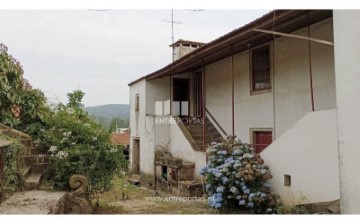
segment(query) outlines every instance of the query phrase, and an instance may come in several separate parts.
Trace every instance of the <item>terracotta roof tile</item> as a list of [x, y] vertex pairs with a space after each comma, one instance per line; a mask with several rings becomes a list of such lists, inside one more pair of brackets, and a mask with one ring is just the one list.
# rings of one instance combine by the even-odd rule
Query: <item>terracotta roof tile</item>
[[111, 134], [111, 142], [114, 144], [120, 145], [122, 144], [129, 145], [130, 141], [130, 133], [128, 132], [124, 132], [126, 133], [115, 133]]

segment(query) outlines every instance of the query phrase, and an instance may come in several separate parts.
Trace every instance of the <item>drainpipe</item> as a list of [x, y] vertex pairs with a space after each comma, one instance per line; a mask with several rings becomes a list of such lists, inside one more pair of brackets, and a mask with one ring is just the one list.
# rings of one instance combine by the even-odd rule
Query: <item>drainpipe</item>
[[[314, 101], [313, 84], [312, 67], [311, 49], [311, 42], [312, 41], [308, 40], [308, 51], [309, 69], [310, 87], [311, 103], [311, 107], [312, 111], [315, 111]], [[308, 22], [307, 31], [309, 39], [310, 37], [310, 24], [309, 14], [307, 14]]]
[[[204, 61], [202, 61], [202, 115], [203, 119], [202, 130], [203, 137], [202, 135], [202, 144], [204, 152], [205, 150], [205, 141], [206, 123], [206, 105], [205, 107], [206, 102], [206, 98], [205, 93], [206, 95], [205, 86], [205, 72]], [[207, 156], [206, 159], [207, 161]]]
[[235, 120], [234, 115], [234, 108], [235, 110], [234, 105], [234, 66], [233, 51], [233, 47], [231, 44], [230, 48], [231, 52], [231, 67], [232, 83], [232, 134], [234, 137], [235, 133], [235, 127], [234, 118]]

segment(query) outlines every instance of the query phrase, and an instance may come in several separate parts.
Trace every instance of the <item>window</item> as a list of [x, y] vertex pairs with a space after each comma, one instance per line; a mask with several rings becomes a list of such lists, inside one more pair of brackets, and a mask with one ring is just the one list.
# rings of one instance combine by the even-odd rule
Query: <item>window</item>
[[290, 175], [286, 175], [285, 173], [284, 178], [284, 186], [286, 186], [290, 187], [291, 185], [291, 176]]
[[136, 94], [135, 99], [135, 111], [138, 112], [139, 110], [139, 94]]
[[269, 46], [268, 46], [252, 50], [251, 55], [251, 85], [252, 91], [257, 91], [261, 90], [270, 89], [271, 88], [270, 77], [270, 50]]
[[260, 153], [268, 146], [272, 143], [272, 132], [270, 131], [254, 131], [253, 134], [253, 143], [256, 153]]

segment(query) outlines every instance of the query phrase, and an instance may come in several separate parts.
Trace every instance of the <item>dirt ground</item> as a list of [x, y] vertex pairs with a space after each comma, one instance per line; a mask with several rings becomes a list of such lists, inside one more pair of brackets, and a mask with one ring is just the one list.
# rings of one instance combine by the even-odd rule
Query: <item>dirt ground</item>
[[112, 190], [99, 195], [98, 206], [96, 206], [96, 200], [93, 200], [94, 209], [94, 213], [99, 214], [215, 214], [218, 212], [209, 206], [205, 198], [197, 201], [175, 200], [176, 198], [171, 195], [162, 192], [158, 192], [142, 187], [137, 187], [129, 184], [126, 177], [121, 178], [115, 177], [113, 181], [113, 186]]
[[[115, 175], [113, 181], [113, 186], [111, 190], [97, 195], [99, 200], [94, 199], [92, 202], [93, 210], [94, 214], [216, 214], [217, 212], [207, 204], [206, 198], [201, 198], [196, 201], [179, 200], [171, 195], [161, 192], [155, 191], [142, 187], [133, 186], [127, 182], [127, 177], [123, 177], [121, 178]], [[0, 214], [48, 214], [49, 210], [49, 207], [56, 204], [57, 200], [64, 195], [64, 192], [48, 191], [25, 191], [23, 192], [18, 192], [14, 194], [0, 205]]]
[[23, 192], [17, 192], [3, 202], [0, 206], [0, 214], [47, 214], [49, 211], [49, 207], [56, 204], [57, 200], [64, 195], [64, 192], [36, 191], [25, 191]]

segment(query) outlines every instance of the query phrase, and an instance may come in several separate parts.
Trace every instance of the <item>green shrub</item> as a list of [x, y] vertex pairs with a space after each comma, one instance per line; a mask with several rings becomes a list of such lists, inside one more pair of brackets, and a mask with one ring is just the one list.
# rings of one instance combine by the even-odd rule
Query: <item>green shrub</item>
[[59, 105], [54, 111], [53, 116], [48, 117], [46, 123], [49, 128], [41, 130], [41, 134], [37, 144], [46, 149], [50, 162], [46, 174], [46, 178], [54, 181], [56, 189], [69, 189], [68, 181], [72, 174], [81, 174], [87, 176], [89, 183], [89, 189], [91, 193], [98, 191], [107, 191], [111, 186], [111, 181], [113, 173], [118, 169], [126, 169], [127, 165], [123, 153], [123, 147], [114, 145], [110, 143], [110, 133], [89, 117], [86, 111], [84, 111], [81, 105], [82, 92], [77, 91], [72, 94], [79, 93], [80, 98], [71, 98], [72, 95], [69, 95], [70, 102], [66, 105]]
[[2, 187], [2, 190], [4, 193], [13, 192], [17, 190], [22, 187], [23, 187], [24, 183], [24, 182], [22, 178], [22, 173], [23, 162], [21, 158], [24, 152], [24, 146], [16, 140], [5, 136], [0, 136], [1, 139], [5, 139], [11, 141], [11, 145], [6, 148], [5, 151], [5, 155], [4, 178], [4, 183]]
[[267, 181], [272, 178], [269, 171], [269, 167], [265, 165], [259, 154], [255, 154], [255, 150], [247, 144], [234, 140], [234, 137], [230, 136], [223, 143], [212, 143], [208, 150], [208, 164], [199, 172], [206, 177], [206, 191], [209, 197], [209, 204], [213, 207], [222, 211], [227, 212], [236, 211], [244, 213], [259, 213], [264, 214], [274, 213], [278, 204], [277, 200], [277, 196], [271, 193], [270, 185]]

